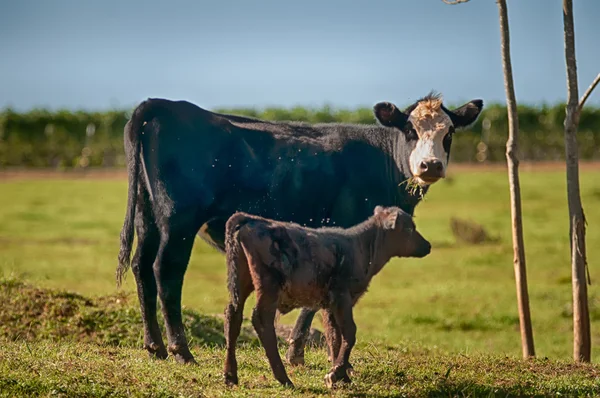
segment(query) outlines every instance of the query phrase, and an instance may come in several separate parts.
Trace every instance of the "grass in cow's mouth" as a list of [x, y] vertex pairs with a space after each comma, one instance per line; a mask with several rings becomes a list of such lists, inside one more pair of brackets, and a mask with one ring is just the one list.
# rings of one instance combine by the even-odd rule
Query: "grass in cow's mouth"
[[422, 201], [424, 198], [424, 192], [423, 188], [414, 177], [410, 177], [399, 184], [399, 186], [405, 185], [406, 190], [412, 195], [415, 196], [419, 196]]

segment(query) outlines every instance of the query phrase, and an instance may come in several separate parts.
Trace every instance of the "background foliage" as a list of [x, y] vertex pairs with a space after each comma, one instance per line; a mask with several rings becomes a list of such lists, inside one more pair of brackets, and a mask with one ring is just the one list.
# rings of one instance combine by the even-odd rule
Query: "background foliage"
[[[0, 168], [15, 167], [42, 167], [61, 168], [84, 167], [124, 167], [124, 158], [122, 146], [123, 128], [132, 110], [116, 110], [104, 112], [82, 112], [35, 110], [25, 113], [18, 113], [8, 109], [0, 113]], [[520, 145], [520, 159], [528, 161], [545, 161], [560, 160], [564, 159], [564, 138], [563, 133], [564, 103], [551, 106], [520, 106], [518, 110], [521, 130]], [[487, 106], [475, 125], [469, 130], [460, 132], [453, 142], [452, 155], [453, 162], [489, 162], [504, 161], [507, 130], [506, 109], [504, 105], [493, 104]], [[330, 122], [369, 124], [375, 123], [371, 108], [337, 109], [327, 105], [320, 108], [307, 108], [303, 107], [254, 109], [250, 108], [218, 109], [214, 111], [250, 116], [272, 121], [295, 120], [313, 123]], [[580, 156], [582, 160], [600, 160], [600, 108], [588, 107], [582, 112], [579, 132]]]

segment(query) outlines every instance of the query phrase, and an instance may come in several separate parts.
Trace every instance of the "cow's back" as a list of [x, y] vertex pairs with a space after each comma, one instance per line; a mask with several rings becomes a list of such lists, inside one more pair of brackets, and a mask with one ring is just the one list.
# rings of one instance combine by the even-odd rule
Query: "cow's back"
[[391, 139], [390, 131], [382, 128], [332, 124], [310, 125], [303, 123], [269, 122], [238, 116], [216, 114], [185, 101], [149, 100], [154, 102], [155, 112], [147, 121], [142, 139], [145, 167], [154, 196], [169, 197], [173, 209], [198, 208], [197, 216], [205, 222], [213, 219], [212, 239], [219, 247], [224, 240], [224, 222], [237, 210], [277, 220], [296, 222], [310, 227], [329, 226], [349, 227], [366, 219], [377, 205], [398, 205], [411, 214], [417, 201], [397, 184], [404, 179], [388, 149], [373, 144], [373, 135], [380, 140]]

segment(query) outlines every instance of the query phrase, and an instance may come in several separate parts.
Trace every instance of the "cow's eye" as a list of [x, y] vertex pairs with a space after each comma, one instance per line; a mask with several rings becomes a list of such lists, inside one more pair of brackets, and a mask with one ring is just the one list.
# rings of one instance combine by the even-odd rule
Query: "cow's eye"
[[448, 132], [444, 137], [443, 142], [443, 146], [446, 153], [449, 153], [452, 141], [452, 139], [454, 132], [455, 132], [454, 127], [450, 127]]
[[418, 140], [418, 135], [415, 129], [414, 128], [410, 128], [412, 129], [409, 129], [406, 135], [407, 136], [407, 140], [411, 141], [414, 140]]

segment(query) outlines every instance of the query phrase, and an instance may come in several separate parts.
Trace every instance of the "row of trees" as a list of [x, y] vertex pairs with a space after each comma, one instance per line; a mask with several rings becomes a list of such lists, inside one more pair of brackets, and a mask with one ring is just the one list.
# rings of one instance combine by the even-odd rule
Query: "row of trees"
[[[63, 168], [95, 166], [122, 167], [124, 163], [122, 144], [123, 128], [130, 115], [131, 110], [100, 112], [79, 112], [34, 110], [26, 113], [18, 113], [8, 110], [0, 113], [0, 167], [44, 167]], [[565, 104], [552, 106], [521, 106], [517, 107], [521, 131], [519, 154], [521, 159], [534, 161], [541, 160], [560, 160], [565, 158], [563, 131]], [[482, 115], [470, 130], [462, 132], [453, 142], [452, 162], [496, 162], [505, 160], [505, 134], [508, 128], [507, 108], [503, 105], [492, 104], [485, 107]], [[313, 123], [330, 122], [369, 124], [374, 123], [372, 110], [368, 107], [351, 110], [334, 108], [326, 106], [318, 109], [299, 107], [290, 108], [240, 109], [216, 109], [220, 112], [240, 114], [270, 120], [295, 120]], [[600, 108], [589, 107], [581, 111], [580, 117], [579, 138], [581, 159], [600, 160]]]

